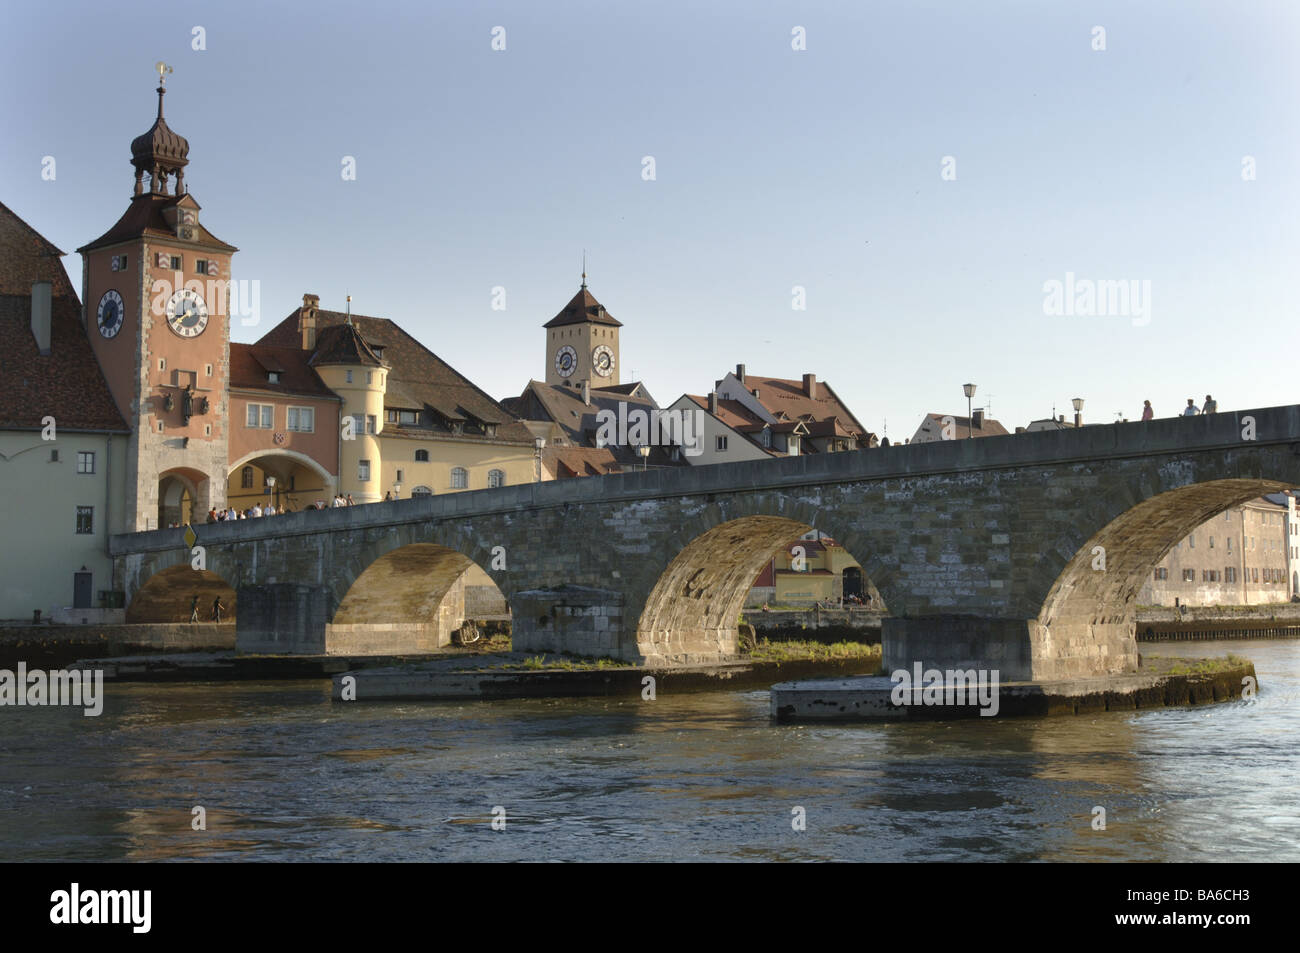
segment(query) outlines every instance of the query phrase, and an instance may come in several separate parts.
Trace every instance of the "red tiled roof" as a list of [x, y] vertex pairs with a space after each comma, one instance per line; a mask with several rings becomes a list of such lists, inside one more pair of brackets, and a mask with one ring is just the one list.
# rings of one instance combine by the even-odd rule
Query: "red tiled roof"
[[[97, 239], [77, 249], [79, 253], [137, 238], [153, 238], [173, 242], [177, 241], [176, 231], [163, 219], [163, 210], [191, 197], [187, 194], [182, 196], [170, 196], [146, 193], [133, 198], [126, 211], [115, 225]], [[233, 253], [238, 249], [219, 240], [200, 223], [196, 227], [193, 242]], [[198, 202], [190, 200], [196, 208]]]
[[983, 418], [982, 425], [972, 430], [970, 426], [970, 418], [962, 416], [928, 413], [921, 426], [930, 421], [934, 427], [942, 431], [944, 417], [952, 416], [954, 423], [954, 434], [957, 439], [966, 439], [972, 432], [975, 438], [991, 436], [1007, 435], [1008, 431], [999, 421], [989, 418]]
[[614, 319], [584, 286], [579, 291], [558, 314], [542, 327], [549, 328], [584, 323], [594, 323], [618, 327], [622, 326], [621, 322]]
[[[443, 419], [440, 427], [397, 427], [386, 423], [385, 433], [427, 437], [454, 433], [451, 426], [463, 421], [495, 425], [495, 436], [468, 430], [454, 435], [457, 440], [491, 440], [498, 442], [533, 444], [532, 434], [489, 396], [390, 319], [353, 314], [350, 320], [368, 352], [373, 356], [377, 347], [383, 350], [382, 362], [389, 367], [386, 386], [394, 389], [395, 399], [389, 406], [411, 409], [429, 408]], [[302, 309], [296, 309], [258, 341], [258, 345], [301, 349], [302, 332], [300, 324]], [[316, 313], [317, 341], [328, 345], [332, 328], [345, 325], [349, 318], [345, 313], [318, 309]]]
[[845, 435], [867, 437], [868, 432], [840, 399], [828, 383], [820, 380], [816, 382], [818, 396], [812, 399], [805, 394], [802, 380], [765, 377], [746, 373], [743, 385], [751, 394], [756, 388], [759, 392], [758, 401], [774, 416], [790, 419], [809, 418], [818, 422], [838, 417]]
[[[232, 388], [251, 389], [286, 395], [297, 395], [338, 399], [334, 393], [320, 378], [308, 362], [308, 353], [296, 348], [271, 347], [230, 342], [230, 384]], [[268, 370], [280, 373], [279, 383], [271, 383], [268, 379]]]
[[314, 351], [310, 359], [311, 366], [338, 364], [360, 365], [381, 367], [385, 365], [350, 321], [344, 323], [326, 326], [319, 330]]
[[[54, 416], [58, 430], [129, 432], [110, 393], [80, 319], [80, 302], [59, 259], [64, 254], [4, 205], [0, 203], [0, 428], [41, 429], [44, 416]], [[50, 355], [41, 356], [31, 329], [31, 287], [34, 281], [49, 281], [52, 285], [51, 344]]]
[[570, 447], [560, 447], [548, 446], [543, 451], [543, 464], [559, 479], [584, 476], [591, 476], [622, 472], [623, 467], [616, 459], [609, 448]]

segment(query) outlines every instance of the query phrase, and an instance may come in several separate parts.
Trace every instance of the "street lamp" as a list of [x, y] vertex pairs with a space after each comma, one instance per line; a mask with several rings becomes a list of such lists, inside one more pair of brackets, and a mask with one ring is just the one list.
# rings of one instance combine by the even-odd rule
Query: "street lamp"
[[650, 453], [650, 449], [649, 445], [642, 445], [637, 448], [637, 453], [642, 457], [643, 463], [643, 471], [647, 470], [648, 457]]
[[1084, 403], [1084, 399], [1076, 397], [1072, 399], [1072, 403], [1075, 413], [1075, 427], [1081, 427], [1082, 423], [1082, 410]]
[[976, 390], [976, 385], [972, 383], [963, 384], [963, 391], [968, 400], [968, 439], [973, 438], [972, 404], [972, 400]]
[[536, 436], [534, 441], [535, 449], [536, 483], [542, 482], [541, 473], [542, 450], [545, 444], [544, 438]]

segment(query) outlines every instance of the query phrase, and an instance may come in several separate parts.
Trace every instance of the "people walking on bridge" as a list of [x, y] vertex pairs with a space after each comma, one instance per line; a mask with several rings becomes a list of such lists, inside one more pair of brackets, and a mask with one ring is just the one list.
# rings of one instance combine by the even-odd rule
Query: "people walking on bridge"
[[214, 600], [212, 607], [211, 614], [212, 620], [219, 623], [221, 620], [221, 614], [225, 608], [218, 595]]
[[1141, 418], [1144, 422], [1153, 419], [1154, 414], [1150, 400], [1144, 400], [1144, 407]]
[[1202, 414], [1211, 414], [1217, 412], [1217, 403], [1208, 393], [1206, 396], [1205, 403], [1202, 410]]
[[195, 623], [199, 622], [199, 597], [196, 593], [192, 598], [190, 617], [190, 622]]
[[1182, 416], [1197, 416], [1200, 412], [1194, 403], [1194, 399], [1188, 397], [1187, 406], [1182, 413]]
[[353, 506], [354, 502], [351, 494], [349, 493], [345, 497], [345, 502], [347, 506]]
[[253, 506], [250, 508], [249, 513], [250, 517], [259, 518], [264, 514], [259, 504], [255, 502]]

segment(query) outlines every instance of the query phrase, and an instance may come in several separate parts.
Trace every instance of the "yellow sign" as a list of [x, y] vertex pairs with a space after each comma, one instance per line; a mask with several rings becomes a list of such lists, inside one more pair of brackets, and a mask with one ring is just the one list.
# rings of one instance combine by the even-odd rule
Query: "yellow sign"
[[197, 536], [194, 530], [190, 524], [186, 524], [185, 528], [184, 537], [183, 536], [187, 548], [193, 548], [197, 540]]

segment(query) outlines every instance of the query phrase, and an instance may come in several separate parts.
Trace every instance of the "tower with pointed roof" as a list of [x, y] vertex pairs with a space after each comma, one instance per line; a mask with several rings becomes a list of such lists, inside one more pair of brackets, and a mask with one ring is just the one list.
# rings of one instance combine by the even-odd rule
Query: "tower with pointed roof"
[[225, 505], [227, 478], [227, 424], [231, 257], [238, 249], [216, 238], [200, 221], [201, 209], [184, 182], [190, 144], [169, 127], [164, 117], [165, 69], [161, 64], [154, 125], [130, 143], [135, 188], [126, 211], [106, 233], [78, 249], [83, 259], [82, 321], [117, 408], [131, 429], [125, 489], [127, 524], [131, 530], [143, 530], [203, 519], [208, 509]]
[[340, 445], [341, 484], [358, 487], [353, 496], [354, 503], [378, 502], [384, 498], [382, 453], [380, 437], [385, 423], [384, 407], [389, 365], [380, 358], [351, 321], [349, 313], [349, 320], [342, 324], [323, 327], [315, 336], [315, 351], [309, 362], [324, 383], [342, 399], [341, 418], [343, 422]]
[[580, 388], [585, 381], [595, 389], [620, 384], [619, 349], [619, 330], [622, 324], [611, 316], [587, 289], [585, 264], [581, 286], [578, 292], [557, 315], [544, 325], [546, 333], [546, 383]]

